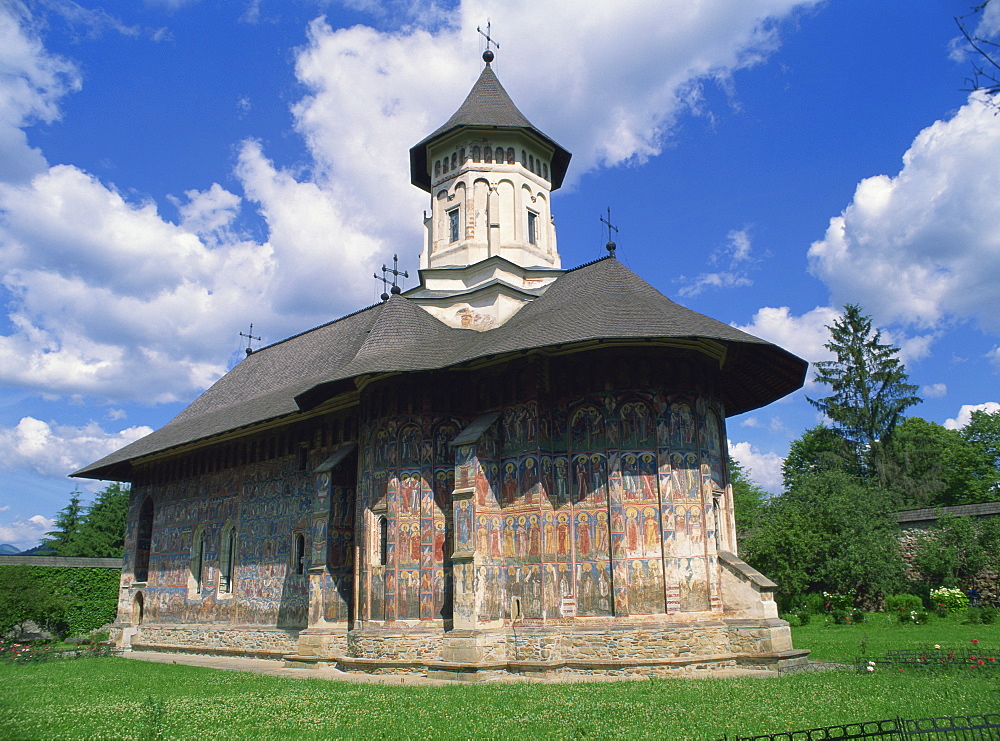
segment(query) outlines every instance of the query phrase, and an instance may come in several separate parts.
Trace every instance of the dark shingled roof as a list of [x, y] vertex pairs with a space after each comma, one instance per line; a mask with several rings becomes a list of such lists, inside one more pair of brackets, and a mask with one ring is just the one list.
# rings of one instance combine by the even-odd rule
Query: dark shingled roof
[[488, 63], [463, 103], [447, 122], [419, 143], [410, 149], [411, 183], [430, 193], [431, 183], [427, 161], [427, 149], [430, 144], [454, 130], [465, 127], [527, 130], [554, 149], [551, 166], [551, 191], [561, 187], [571, 157], [570, 153], [531, 124], [515, 105]]
[[541, 296], [525, 306], [501, 327], [485, 332], [449, 327], [403, 296], [395, 295], [382, 303], [265, 348], [250, 355], [164, 427], [71, 475], [92, 478], [129, 478], [131, 460], [244, 427], [310, 409], [337, 394], [354, 388], [353, 379], [366, 374], [442, 369], [489, 357], [598, 340], [634, 341], [638, 344], [650, 339], [710, 339], [726, 347], [722, 373], [722, 395], [728, 415], [753, 410], [800, 388], [804, 380], [807, 363], [777, 346], [674, 303], [614, 258], [605, 258], [566, 272]]

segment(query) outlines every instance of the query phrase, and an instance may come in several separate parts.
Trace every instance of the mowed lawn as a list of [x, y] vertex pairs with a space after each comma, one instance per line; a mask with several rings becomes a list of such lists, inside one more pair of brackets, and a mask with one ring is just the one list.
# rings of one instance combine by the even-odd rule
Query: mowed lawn
[[[511, 738], [640, 738], [712, 740], [727, 735], [773, 732], [874, 719], [1000, 712], [1000, 672], [965, 670], [939, 674], [881, 669], [864, 675], [849, 671], [811, 673], [769, 678], [669, 679], [570, 684], [529, 683], [427, 687], [358, 684], [314, 679], [292, 679], [177, 665], [155, 664], [119, 658], [90, 658], [78, 660], [0, 665], [0, 739], [112, 738], [429, 738], [462, 739]], [[830, 661], [854, 659], [866, 634], [869, 654], [938, 644], [964, 648], [974, 637], [982, 654], [1000, 659], [1000, 626], [963, 626], [947, 620], [924, 626], [896, 626], [876, 617], [872, 623], [853, 626], [810, 625], [795, 629], [796, 645], [817, 648], [817, 659]]]

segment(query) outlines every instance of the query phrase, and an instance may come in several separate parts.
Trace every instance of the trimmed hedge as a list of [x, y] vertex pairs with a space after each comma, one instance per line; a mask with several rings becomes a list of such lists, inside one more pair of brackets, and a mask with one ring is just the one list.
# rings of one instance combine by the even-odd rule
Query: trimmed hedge
[[[19, 565], [15, 566], [0, 566], [0, 603], [0, 611], [6, 613], [12, 609], [15, 613], [19, 610], [24, 613], [20, 620], [31, 619], [57, 634], [68, 635], [87, 632], [113, 621], [116, 615], [121, 572], [117, 569], [77, 567], [61, 567]], [[25, 583], [26, 578], [45, 595], [51, 595], [55, 600], [46, 600], [44, 615], [33, 614], [32, 605], [23, 605], [19, 595], [10, 592]], [[0, 626], [6, 631], [10, 626]]]

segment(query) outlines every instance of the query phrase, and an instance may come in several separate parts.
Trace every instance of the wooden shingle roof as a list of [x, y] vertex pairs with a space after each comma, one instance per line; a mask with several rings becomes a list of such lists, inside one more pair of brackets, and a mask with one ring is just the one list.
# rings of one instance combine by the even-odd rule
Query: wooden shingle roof
[[542, 295], [525, 306], [502, 326], [485, 332], [449, 327], [404, 296], [393, 295], [389, 300], [262, 349], [247, 357], [164, 427], [71, 475], [89, 478], [125, 478], [133, 460], [242, 428], [308, 410], [345, 390], [355, 389], [353, 380], [365, 375], [443, 369], [494, 357], [603, 340], [640, 344], [653, 340], [709, 340], [720, 346], [722, 393], [727, 415], [753, 410], [800, 388], [804, 380], [807, 363], [781, 348], [673, 302], [614, 258], [606, 258], [563, 273]]

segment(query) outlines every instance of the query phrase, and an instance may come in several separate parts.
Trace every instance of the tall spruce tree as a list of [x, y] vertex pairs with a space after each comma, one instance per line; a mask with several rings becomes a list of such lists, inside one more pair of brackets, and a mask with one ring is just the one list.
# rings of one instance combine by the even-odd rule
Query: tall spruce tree
[[922, 401], [916, 394], [918, 387], [908, 383], [908, 376], [895, 346], [881, 342], [881, 331], [873, 327], [871, 317], [864, 314], [860, 306], [847, 304], [842, 316], [829, 327], [832, 339], [824, 346], [836, 354], [836, 359], [817, 363], [817, 381], [830, 387], [833, 394], [822, 398], [807, 400], [830, 419], [834, 427], [853, 448], [863, 475], [870, 476], [875, 472], [879, 443], [887, 438], [901, 420], [904, 410]]
[[84, 513], [79, 496], [74, 492], [71, 496], [69, 504], [59, 512], [54, 523], [56, 529], [46, 533], [41, 543], [46, 552], [59, 556], [76, 556], [75, 550]]

